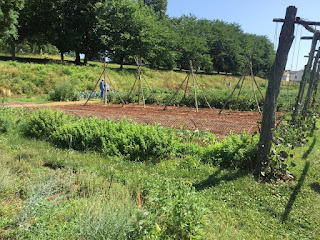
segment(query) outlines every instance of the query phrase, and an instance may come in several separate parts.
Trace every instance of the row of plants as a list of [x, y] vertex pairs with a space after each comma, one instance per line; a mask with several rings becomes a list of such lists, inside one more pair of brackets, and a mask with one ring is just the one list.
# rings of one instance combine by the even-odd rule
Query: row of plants
[[[195, 98], [191, 88], [184, 96], [184, 92], [180, 91], [174, 96], [175, 92], [162, 89], [157, 89], [152, 92], [144, 88], [145, 100], [145, 104], [157, 104], [157, 100], [161, 105], [165, 105], [168, 103], [172, 106], [180, 106], [195, 107]], [[198, 106], [201, 108], [209, 108], [206, 102], [206, 98], [211, 107], [219, 109], [223, 107], [231, 93], [231, 90], [220, 90], [216, 89], [211, 91], [207, 90], [202, 91], [197, 91], [197, 96]], [[224, 108], [228, 109], [235, 109], [242, 111], [257, 111], [258, 109], [252, 90], [243, 90], [238, 98], [236, 93], [232, 96]], [[50, 94], [51, 100], [73, 100], [88, 99], [91, 93], [91, 98], [100, 98], [100, 92], [84, 92], [74, 93], [74, 91], [70, 89], [69, 94], [65, 92], [68, 88], [68, 84], [64, 87], [55, 88], [52, 92], [58, 97], [52, 97]], [[139, 98], [139, 92], [134, 92], [128, 97], [128, 93], [117, 91], [112, 91], [107, 93], [108, 102], [116, 104], [122, 104], [123, 99], [128, 103], [137, 103]], [[286, 95], [279, 96], [277, 111], [290, 111], [293, 107], [293, 102], [289, 100]], [[263, 109], [264, 101], [260, 95], [257, 95], [257, 99], [260, 109]], [[140, 102], [142, 101], [140, 94]], [[119, 95], [121, 96], [121, 100]]]
[[[9, 129], [20, 129], [25, 136], [49, 141], [58, 146], [64, 148], [68, 148], [72, 144], [73, 149], [84, 151], [96, 151], [109, 156], [118, 156], [128, 160], [139, 161], [154, 159], [162, 159], [171, 156], [180, 156], [191, 155], [196, 156], [204, 162], [228, 168], [251, 168], [256, 155], [256, 147], [258, 139], [258, 135], [251, 136], [244, 133], [240, 135], [232, 134], [228, 137], [219, 141], [210, 133], [199, 131], [191, 131], [184, 129], [175, 129], [163, 127], [159, 125], [146, 125], [124, 120], [118, 122], [93, 118], [83, 118], [83, 119], [50, 109], [43, 109], [32, 113], [4, 108], [2, 107], [0, 117], [0, 126], [5, 132]], [[16, 122], [20, 127], [14, 126]], [[17, 119], [12, 122], [12, 118]]]

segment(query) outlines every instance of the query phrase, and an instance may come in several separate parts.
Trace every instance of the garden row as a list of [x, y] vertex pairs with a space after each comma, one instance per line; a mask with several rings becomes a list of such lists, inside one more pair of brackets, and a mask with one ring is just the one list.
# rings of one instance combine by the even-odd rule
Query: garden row
[[119, 122], [97, 119], [99, 118], [80, 118], [49, 109], [44, 109], [30, 113], [25, 111], [2, 108], [0, 116], [0, 130], [4, 132], [14, 129], [20, 129], [24, 136], [50, 141], [57, 146], [64, 148], [71, 147], [76, 150], [87, 151], [95, 151], [107, 156], [119, 156], [125, 160], [140, 161], [168, 158], [169, 157], [189, 155], [195, 155], [204, 162], [218, 166], [237, 168], [251, 168], [256, 155], [256, 148], [258, 139], [257, 135], [251, 136], [244, 133], [240, 135], [231, 134], [228, 138], [217, 141], [213, 135], [207, 132], [185, 130], [185, 129], [176, 130], [157, 125], [153, 126], [140, 124], [130, 121], [123, 120]]

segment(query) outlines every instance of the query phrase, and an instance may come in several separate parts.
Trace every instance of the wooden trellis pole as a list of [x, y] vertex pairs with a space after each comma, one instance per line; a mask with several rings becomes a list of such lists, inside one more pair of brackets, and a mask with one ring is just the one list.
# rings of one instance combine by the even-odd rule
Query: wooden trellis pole
[[190, 59], [190, 70], [192, 75], [193, 81], [194, 94], [195, 100], [196, 112], [198, 112], [198, 107], [197, 96], [195, 82], [195, 78], [193, 70], [192, 62]]
[[[105, 106], [107, 103], [107, 98], [106, 100], [107, 92], [107, 79], [105, 78], [108, 78], [110, 85], [113, 89], [116, 89], [113, 83], [112, 82], [110, 77], [108, 73], [107, 72], [107, 65], [104, 59], [104, 69], [95, 85], [95, 86], [91, 92], [85, 104], [83, 105], [86, 105], [90, 99], [92, 95], [100, 81], [103, 75], [104, 77], [105, 88], [106, 94], [105, 92], [105, 97], [104, 102], [105, 100]], [[124, 100], [121, 97], [119, 93], [117, 93], [119, 98], [120, 98], [120, 99], [124, 104]]]
[[316, 76], [316, 75], [318, 64], [319, 59], [320, 55], [320, 47], [319, 49], [316, 56], [314, 60], [313, 67], [310, 77], [308, 90], [307, 93], [302, 112], [302, 119], [305, 119], [310, 103], [312, 96], [313, 91], [315, 86]]
[[260, 140], [258, 144], [258, 158], [256, 164], [256, 174], [259, 176], [263, 167], [267, 167], [269, 163], [268, 156], [270, 153], [273, 137], [273, 130], [275, 126], [275, 116], [277, 101], [280, 90], [280, 86], [283, 73], [287, 62], [288, 54], [292, 44], [294, 37], [294, 26], [297, 8], [293, 6], [289, 6], [286, 11], [286, 16], [281, 31], [278, 48], [276, 55], [275, 61], [270, 71], [269, 75], [269, 79], [268, 86], [265, 99], [265, 103], [263, 111], [263, 116], [261, 128]]
[[303, 98], [307, 81], [310, 74], [313, 58], [314, 60], [314, 55], [317, 43], [320, 37], [320, 35], [319, 33], [315, 33], [313, 37], [311, 47], [307, 64], [305, 66], [304, 71], [301, 82], [300, 83], [299, 91], [297, 96], [294, 108], [292, 115], [292, 121], [293, 125], [296, 125], [297, 123], [297, 117], [299, 113]]
[[189, 61], [190, 65], [190, 71], [187, 75], [186, 77], [177, 89], [176, 91], [166, 104], [163, 110], [166, 110], [167, 106], [171, 103], [172, 100], [177, 94], [182, 87], [186, 80], [187, 80], [186, 87], [185, 86], [184, 96], [180, 102], [180, 104], [185, 101], [186, 92], [188, 87], [189, 79], [190, 75], [192, 75], [193, 81], [193, 87], [195, 100], [196, 112], [198, 112], [198, 105], [196, 89], [196, 85], [197, 85], [206, 103], [210, 109], [212, 109], [205, 95], [200, 87], [200, 86], [196, 80], [195, 74], [194, 74], [192, 61], [191, 60]]
[[244, 80], [244, 79], [246, 75], [247, 70], [249, 69], [250, 63], [252, 60], [252, 56], [253, 58], [254, 51], [253, 51], [250, 56], [250, 58], [249, 58], [245, 67], [243, 73], [238, 82], [235, 86], [232, 92], [229, 96], [228, 98], [220, 110], [218, 114], [221, 114], [224, 109], [230, 100], [238, 86], [241, 81]]
[[151, 93], [151, 94], [154, 98], [158, 105], [160, 105], [151, 88], [142, 71], [141, 65], [142, 67], [141, 61], [136, 57], [135, 56], [135, 61], [137, 65], [138, 69], [138, 73], [136, 77], [135, 81], [127, 97], [123, 103], [122, 107], [126, 104], [134, 88], [137, 81], [138, 80], [139, 80], [138, 95], [138, 104], [140, 104], [140, 92], [142, 97], [143, 102], [143, 106], [145, 109], [145, 100], [143, 88], [142, 81], [142, 77], [143, 79], [147, 85]]

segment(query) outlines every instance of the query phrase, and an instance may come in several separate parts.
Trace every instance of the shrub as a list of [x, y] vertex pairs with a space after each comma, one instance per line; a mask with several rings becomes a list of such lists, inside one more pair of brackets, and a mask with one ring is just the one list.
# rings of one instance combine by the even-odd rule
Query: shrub
[[102, 152], [105, 154], [110, 155], [124, 156], [129, 159], [134, 160], [142, 160], [151, 156], [156, 157], [169, 155], [172, 152], [174, 144], [174, 131], [170, 129], [166, 130], [158, 126], [149, 126], [125, 121], [117, 122], [101, 120], [94, 118], [87, 118], [78, 122], [66, 124], [53, 133], [52, 138], [53, 142], [59, 146], [68, 148], [70, 139], [72, 136], [73, 148], [77, 150], [92, 150]]
[[25, 136], [43, 139], [49, 139], [51, 136], [51, 134], [63, 125], [72, 120], [72, 117], [65, 114], [61, 112], [53, 110], [49, 108], [47, 109], [42, 109], [31, 114], [29, 118], [28, 117], [23, 127], [23, 132]]
[[77, 91], [76, 90], [74, 85], [70, 82], [66, 81], [58, 84], [56, 86], [50, 93], [49, 91], [49, 96], [50, 100], [57, 101], [76, 101], [80, 99], [80, 93]]
[[258, 135], [251, 136], [244, 133], [239, 135], [232, 134], [227, 138], [210, 146], [206, 147], [206, 148], [202, 156], [202, 161], [218, 166], [225, 168], [231, 168], [252, 169], [254, 166], [255, 160], [257, 156], [257, 148], [259, 137]]
[[0, 108], [0, 132], [4, 133], [7, 132], [18, 129], [18, 126], [21, 120], [19, 117], [19, 114], [23, 114], [22, 111], [16, 109], [8, 108]]
[[196, 192], [190, 181], [184, 182], [160, 178], [156, 178], [148, 181], [142, 192], [145, 197], [146, 202], [145, 209], [151, 213], [149, 221], [153, 222], [148, 231], [152, 239], [156, 238], [161, 239], [189, 239], [193, 238], [198, 234], [202, 227], [204, 222], [204, 217], [208, 210], [205, 205], [205, 202], [201, 195]]

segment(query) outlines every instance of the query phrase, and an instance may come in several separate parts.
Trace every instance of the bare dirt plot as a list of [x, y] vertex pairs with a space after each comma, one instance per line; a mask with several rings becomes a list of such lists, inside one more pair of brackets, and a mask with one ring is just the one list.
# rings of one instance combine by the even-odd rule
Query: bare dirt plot
[[105, 119], [121, 120], [122, 118], [130, 119], [136, 122], [152, 124], [158, 123], [163, 126], [179, 128], [181, 126], [187, 129], [193, 130], [197, 129], [202, 130], [208, 130], [213, 133], [220, 136], [228, 135], [231, 131], [238, 134], [244, 131], [248, 133], [252, 133], [259, 130], [257, 122], [261, 121], [261, 116], [256, 112], [247, 112], [224, 110], [221, 115], [218, 114], [219, 110], [217, 109], [199, 109], [198, 113], [194, 108], [180, 107], [168, 107], [167, 110], [163, 110], [163, 106], [147, 105], [143, 109], [143, 105], [131, 104], [123, 106], [113, 104], [105, 106], [104, 104], [91, 104], [86, 106], [80, 105], [59, 106], [59, 109], [62, 109], [66, 112], [82, 116], [96, 116]]
[[90, 101], [90, 103], [97, 103], [84, 106], [85, 101], [71, 102], [59, 102], [42, 104], [22, 103], [3, 103], [2, 106], [15, 107], [49, 107], [58, 108], [63, 111], [76, 115], [88, 117], [89, 116], [95, 116], [104, 119], [121, 120], [124, 118], [132, 120], [136, 122], [143, 123], [153, 124], [157, 123], [163, 126], [179, 128], [182, 126], [187, 129], [193, 130], [197, 129], [202, 130], [207, 130], [218, 136], [223, 136], [228, 135], [231, 131], [238, 134], [244, 131], [248, 133], [252, 133], [259, 130], [257, 122], [261, 121], [262, 117], [256, 112], [233, 111], [225, 110], [219, 115], [219, 109], [200, 109], [197, 113], [195, 108], [169, 106], [166, 110], [163, 110], [163, 106], [147, 105], [143, 109], [143, 105], [131, 104], [123, 106], [115, 104], [105, 105], [99, 101]]

